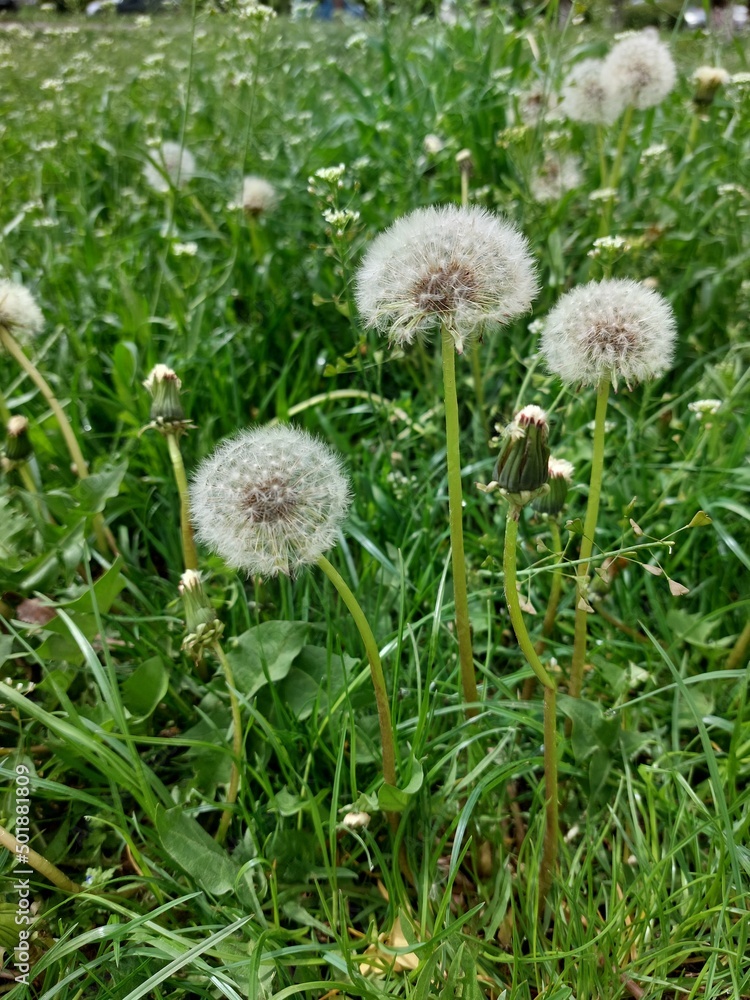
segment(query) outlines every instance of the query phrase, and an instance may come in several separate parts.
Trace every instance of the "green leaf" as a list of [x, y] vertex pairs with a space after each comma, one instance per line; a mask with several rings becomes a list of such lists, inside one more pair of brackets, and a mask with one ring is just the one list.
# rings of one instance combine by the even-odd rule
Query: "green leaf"
[[232, 891], [240, 869], [196, 820], [186, 814], [181, 806], [167, 810], [158, 807], [156, 815], [156, 826], [164, 851], [206, 892], [215, 896], [220, 896]]
[[309, 629], [305, 622], [268, 621], [248, 630], [237, 637], [227, 652], [238, 691], [250, 697], [268, 683], [281, 680], [287, 676], [292, 664], [305, 644]]
[[317, 703], [318, 712], [324, 712], [346, 686], [348, 674], [359, 661], [350, 657], [331, 654], [326, 648], [306, 645], [301, 650], [287, 676], [282, 682], [280, 692], [282, 700], [298, 720], [302, 721], [311, 715]]
[[700, 527], [709, 525], [712, 523], [712, 519], [704, 510], [699, 510], [693, 517], [687, 526], [689, 528]]
[[128, 466], [128, 462], [122, 462], [91, 475], [78, 483], [73, 491], [73, 495], [78, 502], [82, 511], [88, 514], [98, 513], [103, 510], [107, 500], [112, 498], [118, 494]]
[[122, 685], [122, 693], [123, 703], [132, 716], [139, 720], [148, 718], [153, 712], [166, 693], [169, 682], [169, 676], [159, 656], [154, 656], [146, 660], [138, 666]]
[[619, 732], [620, 724], [617, 718], [609, 719], [605, 718], [600, 705], [583, 698], [574, 698], [560, 693], [558, 697], [558, 707], [572, 721], [571, 746], [577, 762], [583, 761], [598, 749], [608, 750], [614, 745]]
[[411, 776], [409, 781], [403, 789], [387, 784], [383, 784], [378, 793], [378, 802], [381, 809], [390, 812], [402, 812], [407, 806], [411, 798], [418, 792], [422, 785], [424, 776], [422, 766], [416, 758], [412, 757], [411, 762]]

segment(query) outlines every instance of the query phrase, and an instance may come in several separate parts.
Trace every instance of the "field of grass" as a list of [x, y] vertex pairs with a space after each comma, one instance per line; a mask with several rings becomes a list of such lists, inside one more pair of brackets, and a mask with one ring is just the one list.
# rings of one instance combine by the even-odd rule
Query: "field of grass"
[[[520, 22], [500, 4], [447, 24], [406, 15], [329, 24], [228, 14], [172, 18], [0, 22], [0, 275], [31, 290], [46, 320], [26, 350], [64, 408], [92, 474], [80, 481], [49, 403], [7, 350], [0, 350], [1, 418], [27, 416], [34, 459], [0, 477], [0, 825], [0, 995], [14, 998], [415, 998], [594, 1000], [750, 997], [750, 707], [747, 700], [750, 593], [750, 237], [750, 82], [746, 39], [667, 35], [679, 74], [666, 100], [603, 129], [554, 116], [524, 123], [525, 93], [557, 94], [572, 64], [606, 52], [613, 40], [581, 23], [556, 27], [552, 13]], [[330, 561], [354, 591], [376, 638], [385, 672], [397, 752], [398, 788], [383, 788], [378, 718], [359, 631], [332, 584], [315, 565], [293, 577], [247, 578], [199, 546], [203, 586], [225, 632], [197, 664], [182, 647], [186, 622], [177, 584], [185, 567], [178, 492], [166, 437], [149, 425], [151, 397], [142, 384], [157, 363], [176, 370], [189, 429], [178, 439], [187, 473], [237, 429], [287, 421], [324, 439], [342, 456], [354, 500]], [[439, 336], [402, 349], [362, 325], [354, 300], [356, 269], [373, 236], [416, 207], [462, 202], [459, 150], [471, 151], [468, 199], [512, 220], [529, 240], [541, 283], [532, 311], [456, 358], [468, 589], [479, 706], [466, 715], [456, 640]], [[582, 697], [567, 696], [577, 599], [576, 576], [591, 466], [596, 390], [563, 387], [539, 356], [539, 331], [559, 296], [580, 283], [612, 277], [646, 281], [672, 303], [678, 328], [675, 362], [663, 377], [610, 395]], [[563, 574], [559, 612], [540, 656], [558, 684], [559, 858], [547, 899], [538, 907], [545, 815], [542, 695], [515, 637], [503, 591], [504, 501], [475, 487], [491, 480], [498, 432], [523, 404], [548, 411], [552, 452], [576, 466], [556, 555], [549, 521], [527, 509], [519, 519], [518, 573], [527, 629], [537, 643], [555, 575]], [[156, 192], [143, 172], [165, 139], [180, 143], [195, 156], [195, 174]], [[538, 201], [544, 156], [577, 158], [576, 186]], [[277, 191], [272, 211], [247, 215], [237, 203], [247, 174], [265, 177]], [[734, 74], [711, 104], [695, 107], [691, 74], [704, 63]], [[37, 854], [27, 888], [19, 888], [13, 833], [25, 829]]]

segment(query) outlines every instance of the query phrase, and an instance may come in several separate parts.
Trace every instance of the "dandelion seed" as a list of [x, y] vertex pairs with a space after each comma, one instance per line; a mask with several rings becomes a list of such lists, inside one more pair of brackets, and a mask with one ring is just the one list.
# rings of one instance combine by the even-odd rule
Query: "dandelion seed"
[[184, 187], [190, 182], [195, 174], [196, 168], [195, 158], [188, 150], [181, 147], [179, 143], [171, 141], [165, 141], [161, 146], [155, 157], [155, 162], [148, 162], [144, 168], [144, 176], [146, 181], [153, 190], [159, 193], [167, 193], [170, 189], [170, 185]]
[[361, 263], [357, 276], [356, 300], [366, 325], [388, 334], [392, 344], [403, 346], [445, 324], [459, 354], [468, 342], [486, 328], [501, 326], [529, 309], [538, 287], [535, 270], [526, 239], [510, 223], [480, 207], [463, 208], [444, 206], [417, 210], [400, 219], [374, 240]]
[[276, 190], [270, 182], [258, 176], [248, 175], [243, 180], [243, 186], [241, 198], [241, 206], [248, 215], [258, 216], [272, 211], [276, 204], [277, 200]]
[[611, 279], [600, 282], [591, 282], [573, 289], [562, 297], [547, 317], [541, 339], [541, 352], [551, 370], [568, 384], [597, 384], [604, 378], [610, 378], [616, 387], [619, 377], [629, 386], [662, 374], [671, 364], [676, 333], [676, 324], [671, 306], [660, 294], [637, 282], [627, 279]]
[[612, 89], [607, 76], [603, 71], [603, 61], [596, 59], [585, 59], [573, 67], [562, 86], [560, 109], [561, 114], [575, 122], [611, 125], [623, 110], [624, 103], [621, 95]]
[[197, 538], [221, 555], [228, 564], [252, 574], [275, 577], [278, 573], [293, 574], [302, 567], [313, 563], [335, 544], [336, 536], [350, 504], [349, 485], [339, 459], [325, 443], [303, 431], [292, 427], [276, 426], [245, 431], [225, 442], [199, 467], [191, 486], [191, 514]]
[[33, 296], [24, 286], [5, 279], [0, 279], [0, 325], [6, 328], [13, 336], [22, 341], [26, 340], [41, 331], [44, 324], [44, 318]]
[[672, 90], [676, 81], [676, 68], [669, 49], [652, 29], [624, 37], [615, 44], [604, 61], [602, 71], [613, 93], [618, 94], [625, 105], [631, 105], [642, 110], [659, 104]]

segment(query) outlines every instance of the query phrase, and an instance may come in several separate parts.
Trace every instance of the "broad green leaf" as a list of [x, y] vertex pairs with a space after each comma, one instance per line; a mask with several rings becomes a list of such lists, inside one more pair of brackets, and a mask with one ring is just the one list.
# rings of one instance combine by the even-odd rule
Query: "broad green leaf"
[[121, 462], [89, 476], [78, 483], [73, 491], [73, 495], [80, 505], [80, 510], [88, 514], [95, 514], [103, 510], [107, 500], [113, 498], [119, 493], [120, 487], [128, 466], [128, 462]]
[[123, 703], [132, 716], [138, 719], [144, 719], [150, 716], [164, 696], [168, 688], [169, 676], [159, 656], [154, 656], [141, 663], [133, 672], [122, 685], [122, 693]]
[[418, 792], [422, 785], [424, 776], [422, 766], [416, 758], [412, 758], [411, 765], [411, 776], [409, 781], [403, 789], [387, 784], [383, 784], [378, 793], [378, 802], [382, 810], [390, 812], [402, 812], [407, 806], [411, 798]]
[[250, 698], [269, 681], [276, 682], [286, 677], [293, 663], [305, 644], [309, 629], [306, 622], [267, 621], [239, 635], [227, 651], [237, 689]]
[[319, 711], [325, 711], [331, 703], [346, 686], [348, 673], [356, 666], [359, 661], [349, 657], [332, 654], [325, 648], [306, 645], [300, 651], [282, 684], [280, 690], [282, 700], [299, 721], [308, 718], [317, 704]]
[[180, 806], [167, 810], [159, 806], [156, 816], [156, 827], [165, 851], [204, 891], [215, 896], [223, 895], [233, 890], [239, 869], [226, 853], [195, 819], [186, 814]]

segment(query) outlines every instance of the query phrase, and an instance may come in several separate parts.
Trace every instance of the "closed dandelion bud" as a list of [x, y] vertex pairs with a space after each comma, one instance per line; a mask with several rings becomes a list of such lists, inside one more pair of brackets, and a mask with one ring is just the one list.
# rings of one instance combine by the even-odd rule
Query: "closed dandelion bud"
[[455, 160], [459, 168], [460, 172], [471, 176], [474, 171], [473, 157], [469, 149], [464, 148], [456, 155]]
[[150, 411], [151, 425], [166, 434], [178, 434], [192, 426], [186, 419], [180, 398], [181, 381], [174, 371], [166, 365], [158, 364], [153, 369], [143, 384], [152, 396], [152, 403]]
[[705, 107], [712, 103], [719, 88], [729, 83], [731, 76], [725, 69], [719, 67], [701, 66], [695, 70], [692, 78], [695, 88], [693, 99], [694, 104], [700, 107]]
[[530, 501], [535, 493], [546, 484], [548, 477], [549, 449], [547, 445], [548, 424], [545, 412], [538, 406], [530, 405], [523, 408], [506, 428], [502, 449], [495, 467], [493, 478], [501, 489], [515, 505], [520, 506]]
[[5, 457], [8, 463], [18, 464], [26, 461], [32, 453], [33, 449], [28, 433], [29, 422], [24, 416], [16, 415], [9, 418], [6, 430]]
[[202, 585], [200, 574], [193, 570], [186, 570], [180, 578], [179, 592], [183, 602], [187, 634], [182, 646], [192, 657], [199, 659], [205, 646], [217, 640], [223, 632], [223, 625], [219, 620], [215, 610], [209, 602]]
[[548, 463], [549, 476], [548, 481], [549, 491], [538, 496], [532, 501], [532, 506], [537, 512], [553, 516], [559, 515], [565, 504], [568, 490], [573, 478], [574, 468], [572, 464], [565, 460], [550, 457]]

